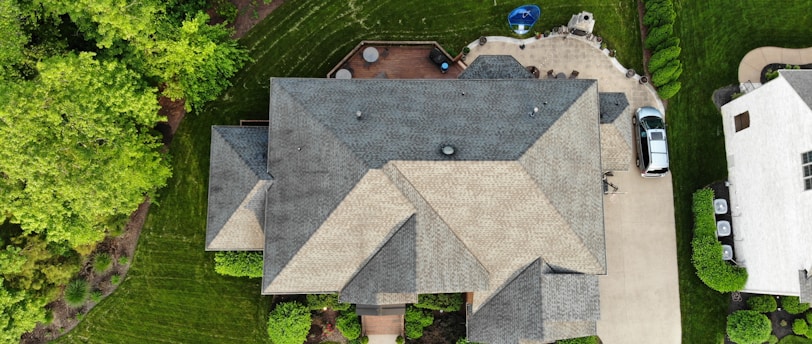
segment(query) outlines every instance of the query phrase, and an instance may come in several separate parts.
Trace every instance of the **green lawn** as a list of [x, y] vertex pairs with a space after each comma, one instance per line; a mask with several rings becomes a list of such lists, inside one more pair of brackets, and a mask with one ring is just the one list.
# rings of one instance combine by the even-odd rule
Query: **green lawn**
[[697, 278], [690, 261], [692, 230], [691, 195], [693, 191], [711, 182], [724, 179], [727, 174], [721, 118], [710, 98], [716, 88], [737, 83], [738, 64], [743, 56], [753, 48], [769, 45], [788, 47], [812, 47], [812, 15], [809, 1], [790, 1], [778, 2], [762, 0], [745, 1], [675, 1], [678, 15], [675, 32], [682, 39], [684, 72], [681, 79], [683, 84], [682, 91], [670, 101], [667, 115], [669, 123], [677, 233], [681, 308], [684, 343], [720, 343], [724, 335], [727, 308], [729, 297], [709, 289]]
[[[234, 77], [234, 86], [220, 100], [211, 103], [203, 113], [189, 115], [184, 121], [171, 146], [174, 176], [159, 197], [160, 205], [152, 208], [134, 257], [129, 275], [118, 291], [91, 311], [80, 325], [62, 338], [60, 342], [104, 343], [161, 342], [265, 342], [265, 319], [270, 306], [270, 298], [260, 296], [259, 280], [223, 278], [213, 273], [213, 254], [204, 252], [210, 126], [214, 124], [237, 124], [239, 119], [267, 119], [269, 76], [323, 77], [359, 40], [436, 40], [448, 49], [459, 51], [463, 46], [483, 35], [508, 35], [506, 17], [510, 10], [526, 1], [499, 1], [496, 7], [491, 0], [459, 1], [452, 5], [445, 1], [404, 1], [376, 0], [341, 2], [328, 2], [312, 0], [289, 0], [243, 39], [255, 61]], [[544, 5], [538, 31], [566, 23], [571, 15], [584, 10], [592, 11], [597, 19], [596, 32], [615, 48], [623, 65], [642, 71], [641, 52], [635, 0], [612, 1], [592, 0], [573, 6], [571, 1], [558, 0]]]

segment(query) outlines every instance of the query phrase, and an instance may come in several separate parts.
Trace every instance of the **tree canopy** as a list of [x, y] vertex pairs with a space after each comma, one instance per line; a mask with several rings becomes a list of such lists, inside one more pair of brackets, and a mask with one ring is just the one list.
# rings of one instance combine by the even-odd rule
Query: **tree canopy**
[[38, 65], [39, 76], [34, 80], [6, 84], [0, 92], [0, 142], [15, 143], [0, 150], [0, 190], [3, 210], [27, 232], [46, 232], [51, 241], [68, 241], [74, 247], [100, 241], [104, 235], [103, 219], [134, 211], [147, 194], [164, 185], [170, 174], [168, 164], [158, 151], [160, 144], [150, 130], [159, 120], [155, 89], [147, 87], [136, 74], [114, 61], [98, 62], [90, 52], [50, 58]]

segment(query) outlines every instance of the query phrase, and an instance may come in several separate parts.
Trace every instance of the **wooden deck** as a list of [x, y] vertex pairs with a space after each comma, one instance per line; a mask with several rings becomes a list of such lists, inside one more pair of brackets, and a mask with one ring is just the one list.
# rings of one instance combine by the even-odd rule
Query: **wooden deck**
[[[413, 45], [364, 44], [360, 46], [351, 53], [328, 77], [335, 78], [335, 71], [341, 68], [351, 70], [352, 78], [361, 79], [384, 78], [393, 79], [457, 79], [464, 69], [459, 63], [451, 63], [448, 73], [441, 73], [440, 68], [429, 59], [429, 53], [435, 46], [430, 44]], [[378, 49], [380, 58], [375, 62], [369, 63], [364, 60], [362, 54], [364, 49], [371, 46]]]

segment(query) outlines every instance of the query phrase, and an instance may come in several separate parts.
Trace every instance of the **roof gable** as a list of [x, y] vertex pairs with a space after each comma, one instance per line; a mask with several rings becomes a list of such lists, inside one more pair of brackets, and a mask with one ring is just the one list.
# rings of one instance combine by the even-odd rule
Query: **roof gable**
[[480, 55], [459, 75], [458, 79], [534, 79], [533, 75], [511, 55]]
[[265, 191], [271, 183], [271, 178], [266, 169], [266, 148], [268, 144], [267, 128], [261, 127], [243, 127], [213, 126], [212, 131], [210, 160], [216, 163], [210, 164], [206, 243], [206, 250], [261, 250], [263, 246], [262, 228], [265, 205], [264, 201]]
[[780, 70], [780, 75], [785, 78], [799, 96], [800, 96], [810, 109], [812, 109], [812, 71], [808, 70]]

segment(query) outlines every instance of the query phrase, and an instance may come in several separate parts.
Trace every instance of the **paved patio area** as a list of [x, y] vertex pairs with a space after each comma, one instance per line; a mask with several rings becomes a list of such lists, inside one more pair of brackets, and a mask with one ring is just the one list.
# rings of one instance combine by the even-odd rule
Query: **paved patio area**
[[752, 50], [745, 55], [740, 63], [738, 71], [738, 78], [740, 83], [744, 83], [751, 82], [756, 84], [760, 84], [761, 72], [766, 65], [773, 63], [783, 63], [797, 65], [808, 64], [812, 63], [812, 47], [801, 49], [796, 49], [773, 47], [761, 47]]
[[[643, 179], [633, 165], [628, 172], [616, 172], [610, 181], [620, 187], [618, 193], [604, 196], [608, 274], [599, 278], [601, 297], [601, 319], [598, 323], [598, 334], [605, 344], [680, 343], [681, 335], [676, 246], [671, 179], [670, 175], [659, 179]], [[476, 41], [469, 45], [471, 51], [466, 60], [470, 64], [478, 55], [512, 55], [525, 66], [535, 66], [541, 70], [541, 78], [546, 77], [548, 69], [569, 76], [574, 69], [579, 72], [578, 78], [597, 79], [600, 92], [625, 92], [632, 109], [647, 105], [663, 108], [651, 85], [638, 83], [639, 76], [626, 77], [626, 69], [591, 42], [574, 36], [565, 37], [560, 35], [540, 39], [530, 38], [522, 41], [504, 37], [488, 37], [487, 43], [481, 47]]]

